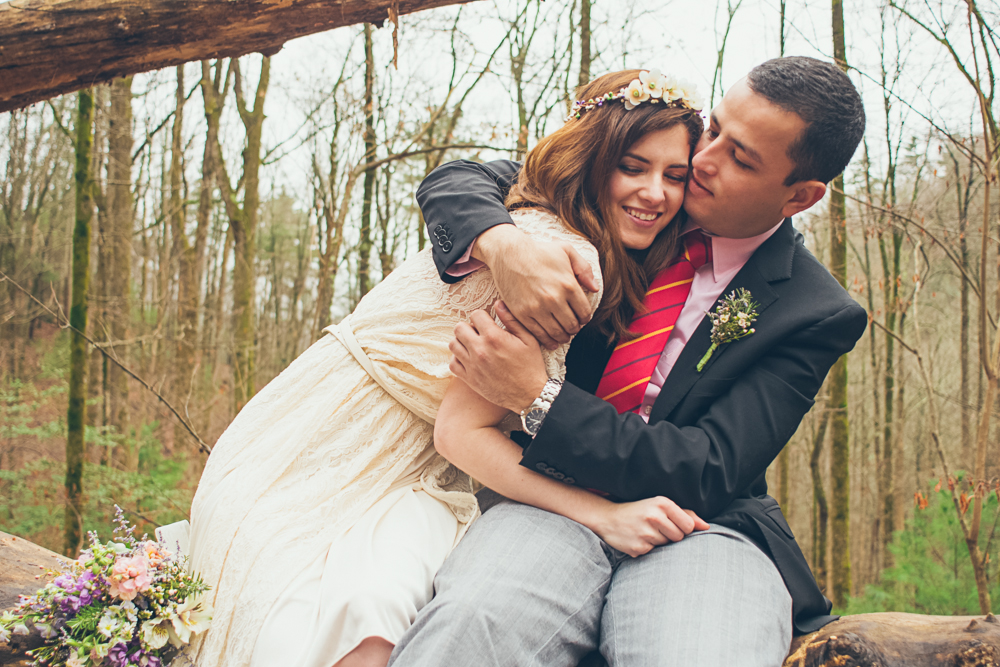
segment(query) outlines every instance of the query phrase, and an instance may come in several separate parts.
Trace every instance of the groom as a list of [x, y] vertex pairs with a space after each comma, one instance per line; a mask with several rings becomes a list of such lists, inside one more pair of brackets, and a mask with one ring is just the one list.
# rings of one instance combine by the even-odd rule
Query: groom
[[[541, 427], [524, 443], [524, 467], [628, 501], [662, 494], [710, 522], [711, 527], [632, 559], [606, 545], [589, 530], [561, 516], [507, 501], [488, 510], [454, 551], [435, 579], [436, 595], [392, 654], [394, 667], [441, 665], [575, 665], [585, 654], [598, 649], [611, 665], [780, 665], [793, 632], [811, 632], [830, 620], [830, 602], [821, 594], [776, 502], [766, 494], [765, 470], [797, 428], [833, 363], [853, 346], [864, 331], [867, 316], [805, 247], [789, 218], [818, 202], [830, 180], [844, 169], [861, 138], [865, 120], [860, 98], [847, 76], [835, 66], [808, 58], [781, 58], [761, 64], [725, 95], [695, 151], [685, 202], [689, 227], [702, 229], [712, 240], [712, 260], [700, 268], [637, 411], [619, 415], [613, 406], [593, 395], [613, 349], [596, 333], [584, 328], [569, 350], [566, 380], [552, 401], [536, 402], [544, 387], [552, 398], [544, 369], [520, 361], [535, 339], [510, 319], [507, 333], [482, 316], [456, 329], [453, 371], [486, 398], [518, 413], [534, 404]], [[564, 339], [582, 324], [582, 292], [574, 291], [574, 271], [584, 284], [592, 280], [572, 253], [522, 242], [503, 206], [503, 189], [516, 175], [517, 163], [459, 163], [436, 169], [417, 192], [445, 281], [482, 261], [489, 265], [513, 314], [547, 344]], [[700, 370], [696, 367], [710, 346], [711, 323], [703, 314], [722, 295], [743, 287], [758, 304], [754, 335], [719, 347]], [[471, 262], [453, 266], [473, 241]]]

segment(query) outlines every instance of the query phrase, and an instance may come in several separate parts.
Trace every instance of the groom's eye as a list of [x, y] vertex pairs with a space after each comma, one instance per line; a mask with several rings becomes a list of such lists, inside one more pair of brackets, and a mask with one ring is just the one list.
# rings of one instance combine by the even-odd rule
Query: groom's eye
[[735, 150], [732, 154], [732, 159], [740, 169], [751, 171], [754, 170], [752, 166], [740, 160], [736, 155]]

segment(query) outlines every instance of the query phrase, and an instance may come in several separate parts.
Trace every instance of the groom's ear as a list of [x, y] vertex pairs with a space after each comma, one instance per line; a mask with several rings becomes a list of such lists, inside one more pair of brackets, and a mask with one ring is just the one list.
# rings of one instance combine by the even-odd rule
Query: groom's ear
[[813, 180], [798, 182], [789, 187], [790, 195], [782, 209], [782, 216], [786, 218], [791, 217], [810, 208], [821, 199], [825, 195], [827, 188], [825, 184], [819, 181]]

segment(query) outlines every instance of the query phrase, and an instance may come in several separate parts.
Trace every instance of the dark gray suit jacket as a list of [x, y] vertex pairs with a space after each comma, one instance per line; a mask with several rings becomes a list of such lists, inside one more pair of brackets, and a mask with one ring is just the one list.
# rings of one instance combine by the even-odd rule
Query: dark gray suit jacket
[[[648, 424], [635, 414], [619, 415], [611, 405], [593, 395], [612, 349], [597, 333], [586, 329], [574, 339], [567, 357], [567, 380], [536, 438], [526, 443], [522, 466], [589, 488], [601, 489], [624, 501], [664, 495], [705, 519], [745, 533], [775, 562], [793, 599], [793, 619], [797, 633], [812, 632], [831, 620], [831, 604], [821, 593], [776, 501], [766, 494], [765, 470], [796, 430], [833, 363], [856, 345], [868, 322], [864, 311], [805, 247], [789, 219], [763, 243], [723, 292], [745, 287], [759, 304], [754, 335], [719, 347], [700, 373], [695, 367], [709, 346], [710, 322], [706, 316], [676, 362], [655, 403]], [[452, 248], [446, 252], [439, 241], [434, 244], [435, 259], [442, 273], [477, 235], [494, 224], [509, 222], [502, 205], [503, 192], [516, 175], [517, 163], [504, 161], [483, 165], [467, 162], [445, 164], [425, 179], [417, 195], [433, 239], [447, 237]]]

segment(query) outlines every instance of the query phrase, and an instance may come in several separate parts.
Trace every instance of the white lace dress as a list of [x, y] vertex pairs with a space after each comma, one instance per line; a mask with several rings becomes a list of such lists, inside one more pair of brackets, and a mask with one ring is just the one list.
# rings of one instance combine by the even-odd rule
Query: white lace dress
[[[191, 509], [191, 565], [211, 586], [215, 613], [210, 631], [192, 648], [198, 667], [293, 664], [299, 667], [331, 667], [367, 637], [380, 636], [395, 644], [432, 593], [432, 576], [478, 512], [469, 478], [435, 453], [432, 443], [433, 420], [450, 379], [448, 346], [455, 325], [477, 309], [490, 309], [499, 295], [487, 268], [449, 286], [440, 280], [428, 249], [399, 267], [360, 302], [353, 314], [300, 356], [246, 405], [215, 445], [202, 477]], [[540, 240], [569, 241], [601, 276], [595, 249], [548, 213], [528, 209], [513, 212], [519, 229]], [[566, 346], [545, 355], [549, 375], [563, 377]]]

